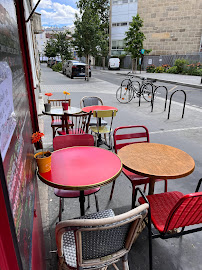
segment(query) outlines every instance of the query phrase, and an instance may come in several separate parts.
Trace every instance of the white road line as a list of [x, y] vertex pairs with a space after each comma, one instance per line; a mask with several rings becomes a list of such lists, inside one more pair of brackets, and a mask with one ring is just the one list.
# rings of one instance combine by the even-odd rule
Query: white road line
[[192, 130], [202, 129], [202, 127], [193, 127], [189, 128], [184, 128], [178, 129], [166, 130], [162, 130], [151, 132], [149, 133], [152, 134], [164, 133], [171, 132], [178, 132]]

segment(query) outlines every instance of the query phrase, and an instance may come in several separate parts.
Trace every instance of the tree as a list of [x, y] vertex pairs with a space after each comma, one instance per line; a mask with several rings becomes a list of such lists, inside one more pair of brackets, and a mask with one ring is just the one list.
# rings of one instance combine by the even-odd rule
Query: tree
[[132, 71], [134, 66], [133, 64], [135, 58], [136, 59], [141, 56], [140, 50], [143, 49], [143, 42], [145, 39], [146, 38], [143, 32], [140, 31], [140, 30], [143, 25], [143, 21], [140, 17], [138, 13], [136, 16], [133, 16], [132, 22], [130, 25], [129, 30], [125, 32], [126, 37], [125, 38], [125, 51], [131, 54], [132, 60]]
[[80, 18], [77, 14], [76, 19], [74, 23], [75, 27], [75, 33], [72, 35], [73, 39], [72, 45], [73, 44], [77, 50], [78, 55], [79, 57], [84, 56], [86, 57], [86, 61], [87, 65], [86, 69], [87, 81], [89, 77], [89, 67], [88, 69], [89, 61], [89, 55], [91, 55], [95, 56], [98, 54], [99, 50], [101, 37], [100, 26], [100, 21], [98, 15], [93, 13], [90, 8], [89, 8], [85, 10]]
[[[104, 60], [107, 55], [108, 55], [109, 49], [109, 14], [110, 4], [110, 0], [79, 0], [77, 3], [77, 7], [79, 8], [81, 15], [85, 10], [90, 9], [92, 13], [88, 15], [93, 16], [97, 15], [100, 21], [99, 23], [100, 35], [99, 51], [99, 55], [103, 57]], [[103, 60], [103, 64], [104, 66], [104, 62]]]
[[65, 32], [54, 33], [55, 42], [55, 46], [57, 53], [58, 54], [60, 55], [62, 62], [66, 59], [71, 59], [72, 57], [71, 46], [70, 39], [68, 39], [68, 35], [72, 34], [68, 31], [67, 31]]
[[49, 42], [48, 40], [44, 50], [45, 54], [45, 56], [49, 58], [50, 57], [56, 57], [57, 53], [54, 40], [52, 39], [49, 40]]
[[64, 33], [65, 32], [54, 33], [52, 37], [47, 43], [45, 49], [45, 55], [48, 57], [55, 57], [56, 55], [60, 55], [62, 62], [66, 59], [70, 59], [72, 57], [71, 46], [70, 40], [68, 38], [68, 34], [70, 34], [71, 33], [67, 31]]

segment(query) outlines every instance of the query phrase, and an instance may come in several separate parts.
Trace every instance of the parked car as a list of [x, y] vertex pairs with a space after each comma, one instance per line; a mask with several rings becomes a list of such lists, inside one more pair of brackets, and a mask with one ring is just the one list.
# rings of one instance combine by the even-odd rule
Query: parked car
[[[64, 66], [63, 71], [64, 69], [64, 74], [72, 79], [75, 77], [85, 77], [85, 70], [86, 64], [75, 60], [68, 60]], [[91, 70], [89, 66], [89, 77], [91, 77]]]
[[118, 69], [119, 71], [120, 67], [120, 59], [118, 58], [110, 58], [108, 63], [108, 67], [109, 71], [111, 69]]

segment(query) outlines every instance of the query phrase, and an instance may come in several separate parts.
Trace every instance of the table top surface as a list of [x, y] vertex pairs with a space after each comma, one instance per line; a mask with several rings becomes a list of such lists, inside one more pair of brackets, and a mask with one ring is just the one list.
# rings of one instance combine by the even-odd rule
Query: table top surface
[[51, 107], [51, 110], [48, 112], [42, 111], [43, 114], [57, 116], [63, 116], [64, 114], [64, 112], [71, 114], [81, 113], [82, 111], [82, 109], [80, 108], [70, 106], [67, 108], [69, 109], [64, 111], [62, 107], [63, 106], [57, 106], [59, 107], [54, 106], [56, 107]]
[[119, 157], [115, 154], [110, 151], [101, 148], [95, 147], [84, 146], [74, 147], [66, 148], [59, 150], [53, 152], [51, 158], [51, 171], [44, 173], [38, 173], [40, 179], [47, 184], [54, 187], [59, 188], [71, 190], [83, 190], [104, 185], [109, 183], [118, 177], [121, 172], [122, 168], [122, 163]]
[[124, 147], [119, 150], [118, 154], [125, 168], [132, 172], [137, 173], [143, 176], [147, 176], [156, 178], [171, 179], [175, 179], [179, 178], [184, 177], [192, 173], [195, 167], [195, 163], [193, 159], [190, 155], [183, 151], [177, 148], [170, 146], [161, 144], [153, 143], [137, 143], [135, 144], [131, 144]]
[[83, 113], [84, 112], [88, 112], [93, 111], [91, 112], [98, 110], [114, 110], [118, 111], [119, 110], [115, 107], [102, 105], [95, 105], [91, 106], [87, 106], [82, 108]]

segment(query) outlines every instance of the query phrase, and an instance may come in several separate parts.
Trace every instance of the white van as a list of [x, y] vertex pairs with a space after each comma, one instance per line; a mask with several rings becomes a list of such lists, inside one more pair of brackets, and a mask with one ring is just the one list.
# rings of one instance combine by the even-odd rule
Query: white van
[[108, 67], [109, 71], [111, 69], [118, 69], [119, 71], [120, 67], [120, 59], [118, 58], [110, 58], [108, 63]]

